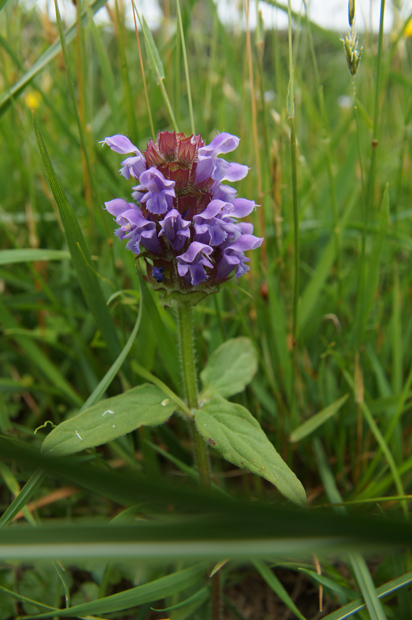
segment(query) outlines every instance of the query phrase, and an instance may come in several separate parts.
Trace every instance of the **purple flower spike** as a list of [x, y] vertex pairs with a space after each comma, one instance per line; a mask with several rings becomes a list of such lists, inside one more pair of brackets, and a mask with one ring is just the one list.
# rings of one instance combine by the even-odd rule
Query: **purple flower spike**
[[222, 181], [234, 182], [244, 178], [248, 171], [247, 166], [225, 161], [220, 156], [233, 151], [239, 144], [239, 137], [226, 133], [219, 134], [206, 146], [201, 136], [167, 131], [159, 133], [156, 141], [150, 140], [145, 151], [141, 153], [126, 136], [118, 135], [106, 138], [103, 142], [120, 155], [130, 154], [122, 163], [121, 173], [127, 180], [131, 177], [139, 179], [132, 189], [133, 203], [119, 198], [106, 202], [106, 208], [114, 217], [119, 227], [115, 232], [118, 237], [127, 241], [127, 248], [138, 256], [143, 246], [146, 265], [146, 278], [154, 288], [162, 291], [168, 304], [182, 294], [190, 294], [193, 303], [212, 292], [234, 274], [238, 277], [249, 271], [247, 251], [259, 247], [264, 240], [253, 235], [253, 223], [241, 221], [256, 209], [255, 201], [237, 197], [236, 190]]
[[250, 267], [244, 263], [251, 261], [244, 254], [245, 251], [255, 249], [261, 245], [263, 241], [263, 239], [250, 234], [243, 234], [231, 245], [224, 249], [222, 257], [218, 265], [217, 278], [222, 279], [227, 278], [236, 266], [236, 277], [239, 277], [249, 271]]
[[151, 167], [139, 176], [140, 185], [133, 188], [139, 192], [146, 192], [141, 199], [141, 203], [144, 203], [149, 212], [157, 215], [161, 215], [170, 209], [173, 204], [173, 199], [175, 196], [175, 189], [174, 191], [175, 182], [170, 180], [165, 179], [164, 175], [156, 167]]
[[213, 253], [213, 249], [207, 245], [196, 241], [191, 243], [186, 253], [177, 257], [178, 269], [179, 276], [183, 277], [190, 276], [190, 282], [194, 287], [209, 278], [205, 271], [204, 267], [213, 267], [212, 263], [207, 259], [205, 255], [209, 256]]
[[161, 228], [158, 236], [164, 235], [172, 248], [176, 251], [180, 251], [188, 238], [190, 238], [190, 221], [184, 221], [177, 209], [173, 209], [168, 212], [164, 219], [159, 221]]

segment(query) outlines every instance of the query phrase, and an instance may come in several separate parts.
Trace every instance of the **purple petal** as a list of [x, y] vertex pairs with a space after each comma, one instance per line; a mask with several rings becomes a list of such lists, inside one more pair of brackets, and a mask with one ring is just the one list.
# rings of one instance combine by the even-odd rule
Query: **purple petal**
[[200, 157], [196, 169], [196, 182], [199, 183], [210, 177], [214, 180], [220, 182], [224, 180], [227, 180], [231, 182], [241, 180], [247, 175], [249, 168], [246, 166], [236, 163], [230, 163], [214, 155]]
[[139, 256], [140, 248], [140, 244], [150, 252], [158, 255], [161, 251], [161, 246], [156, 231], [156, 223], [146, 219], [135, 203], [129, 203], [122, 199], [115, 199], [106, 203], [106, 209], [113, 215], [115, 215], [116, 222], [120, 227], [114, 231], [116, 235], [120, 240], [127, 239], [126, 248], [132, 251]]
[[253, 224], [246, 222], [239, 222], [237, 225], [238, 229], [240, 230], [242, 235], [251, 235], [253, 232]]
[[233, 202], [237, 193], [235, 189], [229, 186], [225, 185], [221, 185], [220, 182], [215, 182], [212, 187], [211, 190], [214, 199], [219, 199], [225, 202]]
[[[247, 166], [236, 163], [231, 163], [225, 162], [227, 165], [224, 176], [220, 179], [221, 181], [226, 180], [232, 182], [238, 181], [246, 177], [248, 173], [249, 169]], [[224, 161], [223, 159], [219, 161]]]
[[117, 198], [110, 201], [104, 203], [107, 211], [111, 214], [117, 218], [121, 214], [134, 206], [135, 207], [134, 203], [128, 203], [125, 199]]
[[264, 238], [259, 238], [253, 235], [249, 234], [242, 234], [235, 243], [230, 246], [230, 249], [237, 252], [243, 252], [260, 247], [262, 245]]
[[175, 196], [175, 189], [174, 191], [175, 182], [170, 180], [165, 179], [162, 173], [154, 167], [152, 167], [140, 174], [139, 180], [140, 185], [133, 188], [140, 192], [147, 191], [140, 199], [146, 206], [149, 211], [154, 214], [160, 215], [166, 212], [173, 204], [173, 199]]
[[234, 208], [230, 214], [233, 217], [242, 218], [250, 214], [256, 207], [255, 201], [248, 200], [243, 198], [235, 198], [232, 202]]
[[177, 256], [178, 270], [180, 277], [190, 276], [191, 284], [194, 286], [209, 278], [204, 268], [205, 267], [213, 267], [212, 263], [207, 258], [205, 255], [209, 255], [213, 253], [213, 249], [208, 245], [195, 241], [190, 244], [188, 249], [184, 254]]
[[130, 176], [138, 179], [141, 174], [146, 170], [146, 162], [144, 157], [139, 151], [139, 154], [135, 156], [127, 158], [122, 162], [122, 167], [119, 172], [128, 180]]
[[225, 132], [222, 132], [215, 137], [210, 144], [200, 148], [198, 152], [200, 156], [216, 156], [223, 153], [225, 154], [232, 151], [236, 149], [239, 144], [240, 140], [238, 137]]
[[263, 238], [259, 238], [249, 234], [243, 234], [233, 244], [225, 248], [219, 262], [216, 276], [218, 280], [226, 278], [230, 275], [234, 268], [236, 267], [236, 277], [239, 277], [249, 271], [250, 267], [245, 263], [250, 262], [249, 258], [245, 257], [244, 252], [251, 249], [255, 249], [261, 245], [263, 241]]
[[216, 217], [226, 212], [230, 212], [233, 208], [232, 204], [217, 200], [212, 200], [203, 212], [193, 217], [195, 233], [195, 239], [200, 242], [209, 244], [212, 246], [217, 246], [224, 242], [227, 236], [227, 232], [225, 232], [225, 228], [221, 219]]
[[188, 238], [190, 238], [190, 222], [182, 219], [181, 214], [175, 209], [168, 212], [164, 219], [159, 222], [161, 229], [159, 236], [164, 235], [171, 246], [176, 251], [180, 251]]
[[202, 220], [209, 220], [215, 217], [226, 207], [228, 212], [232, 210], [232, 205], [221, 200], [212, 200], [207, 206], [205, 210], [201, 213], [193, 217], [193, 222], [199, 222]]
[[101, 142], [106, 144], [114, 151], [120, 154], [125, 154], [133, 152], [137, 155], [141, 152], [139, 150], [126, 136], [119, 134], [106, 138]]

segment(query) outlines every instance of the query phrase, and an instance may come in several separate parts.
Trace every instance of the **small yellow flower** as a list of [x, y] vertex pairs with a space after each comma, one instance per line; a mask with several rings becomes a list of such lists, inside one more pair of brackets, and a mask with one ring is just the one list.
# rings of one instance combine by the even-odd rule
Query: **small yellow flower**
[[35, 110], [39, 108], [41, 99], [41, 95], [36, 91], [30, 91], [26, 93], [24, 100], [26, 105], [29, 109], [33, 109]]
[[404, 32], [404, 36], [410, 38], [412, 37], [412, 17], [408, 22], [405, 28]]

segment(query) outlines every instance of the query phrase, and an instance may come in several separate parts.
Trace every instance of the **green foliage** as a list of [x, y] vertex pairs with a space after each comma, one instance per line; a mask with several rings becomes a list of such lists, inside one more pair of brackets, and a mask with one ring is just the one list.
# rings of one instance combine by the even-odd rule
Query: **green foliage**
[[[254, 559], [252, 583], [270, 587], [280, 613], [312, 618], [316, 613], [295, 596], [302, 582], [304, 599], [315, 583], [325, 586], [325, 619], [334, 620], [352, 616], [409, 620], [412, 616], [410, 558], [411, 446], [412, 321], [411, 316], [411, 107], [410, 88], [411, 39], [404, 35], [407, 15], [395, 13], [391, 34], [358, 33], [362, 59], [352, 80], [338, 33], [326, 31], [293, 10], [293, 77], [296, 175], [292, 188], [290, 63], [287, 33], [277, 30], [261, 11], [249, 59], [245, 31], [222, 24], [216, 2], [169, 2], [158, 29], [151, 29], [142, 13], [140, 39], [147, 95], [146, 99], [135, 32], [127, 27], [121, 1], [111, 10], [109, 28], [90, 20], [105, 1], [78, 2], [78, 23], [68, 23], [60, 1], [61, 22], [13, 0], [0, 0], [0, 136], [4, 146], [0, 160], [0, 320], [1, 544], [8, 547], [13, 563], [0, 565], [0, 620], [46, 613], [47, 617], [97, 614], [144, 620], [153, 605], [174, 619], [210, 620], [215, 582], [211, 588], [210, 565], [191, 565], [202, 557], [214, 562], [229, 559], [218, 571], [224, 596], [242, 618], [241, 599], [231, 599], [231, 591], [250, 590], [236, 561]], [[207, 143], [221, 130], [242, 138], [236, 159], [251, 168], [247, 178], [236, 185], [239, 194], [261, 205], [249, 218], [266, 246], [252, 257], [250, 274], [194, 307], [197, 368], [204, 387], [195, 417], [211, 455], [212, 493], [200, 492], [187, 421], [191, 417], [181, 380], [175, 316], [144, 283], [145, 261], [136, 262], [113, 234], [113, 222], [101, 206], [105, 201], [130, 195], [114, 158], [97, 144], [106, 136], [123, 132], [142, 150], [156, 131], [178, 129], [202, 134]], [[46, 420], [56, 427], [43, 442], [46, 447], [56, 441], [68, 455], [80, 447], [83, 453], [60, 460], [39, 452]], [[272, 499], [274, 483], [286, 498], [304, 504], [302, 481], [309, 506], [289, 511]], [[122, 405], [118, 423], [101, 414]], [[50, 562], [62, 553], [71, 558], [68, 566]], [[265, 7], [277, 6], [287, 15], [287, 4], [266, 0]], [[323, 504], [337, 504], [335, 513], [322, 514]], [[284, 571], [297, 575], [291, 592]], [[311, 553], [318, 555], [322, 573], [317, 575]], [[99, 559], [97, 568], [85, 560], [88, 553]], [[50, 542], [51, 522], [60, 528]], [[362, 552], [374, 549], [373, 561]]]
[[125, 435], [142, 426], [155, 426], [164, 422], [173, 414], [174, 406], [157, 387], [148, 384], [144, 384], [117, 396], [103, 400], [79, 413], [52, 430], [43, 442], [43, 450], [59, 455], [66, 455], [75, 453], [85, 449], [101, 445]]
[[200, 374], [204, 387], [204, 391], [201, 398], [207, 399], [215, 396], [229, 397], [242, 391], [251, 381], [257, 370], [257, 359], [255, 351], [251, 342], [248, 338], [239, 337], [239, 338], [229, 340], [224, 343], [210, 356], [206, 365]]
[[230, 402], [220, 397], [214, 397], [205, 403], [203, 407], [195, 412], [196, 425], [199, 431], [206, 441], [223, 455], [226, 460], [242, 468], [246, 468], [268, 480], [277, 487], [282, 494], [293, 502], [305, 506], [306, 502], [306, 495], [301, 483], [280, 456], [265, 434], [256, 418], [244, 407]]

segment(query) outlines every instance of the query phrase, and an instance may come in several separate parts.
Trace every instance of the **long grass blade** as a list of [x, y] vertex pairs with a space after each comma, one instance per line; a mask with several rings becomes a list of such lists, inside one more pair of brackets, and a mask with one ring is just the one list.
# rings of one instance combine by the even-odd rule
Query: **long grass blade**
[[99, 330], [113, 356], [118, 356], [120, 352], [120, 346], [114, 326], [109, 314], [99, 283], [92, 266], [90, 255], [80, 227], [57, 178], [38, 125], [34, 118], [34, 126], [38, 145], [45, 173], [57, 204], [65, 231], [69, 249], [84, 297]]

